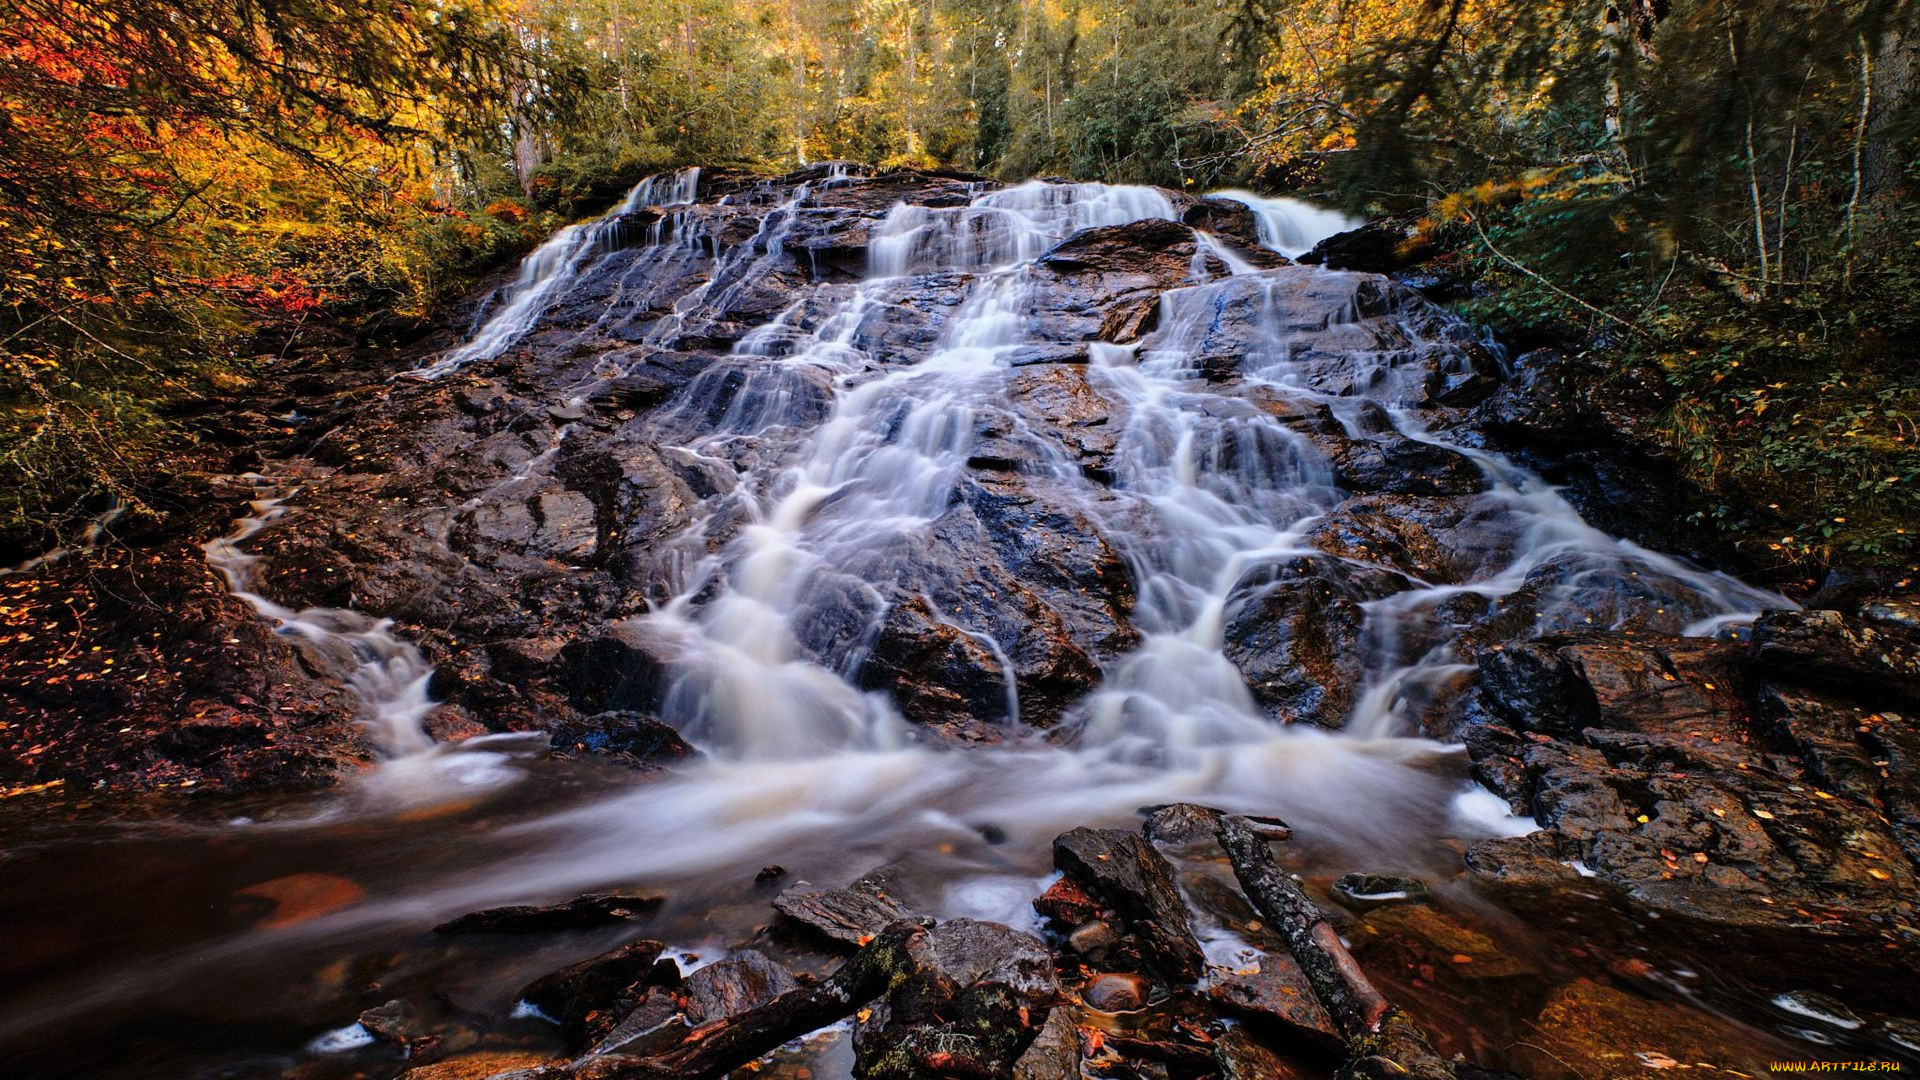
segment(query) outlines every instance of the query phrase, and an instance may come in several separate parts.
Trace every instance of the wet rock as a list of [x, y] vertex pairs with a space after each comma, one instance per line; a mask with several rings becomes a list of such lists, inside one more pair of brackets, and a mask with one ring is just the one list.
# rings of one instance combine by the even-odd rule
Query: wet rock
[[698, 969], [686, 977], [683, 986], [687, 1019], [694, 1027], [736, 1016], [766, 1004], [798, 985], [790, 972], [758, 951], [744, 950], [725, 959]]
[[1361, 647], [1366, 613], [1361, 605], [1365, 598], [1323, 560], [1302, 560], [1282, 571], [1290, 576], [1251, 588], [1229, 606], [1224, 652], [1245, 677], [1255, 700], [1281, 721], [1339, 728], [1354, 704], [1365, 657]]
[[1426, 899], [1431, 894], [1428, 885], [1419, 879], [1400, 875], [1361, 873], [1352, 873], [1341, 876], [1333, 883], [1332, 890], [1340, 901], [1358, 911], [1391, 904], [1414, 902]]
[[650, 763], [683, 759], [697, 753], [674, 728], [646, 714], [624, 710], [615, 710], [552, 725], [550, 744], [556, 756], [567, 757], [589, 754], [611, 758], [636, 768], [652, 767]]
[[897, 868], [883, 867], [842, 888], [822, 890], [800, 883], [781, 893], [774, 901], [774, 907], [783, 915], [833, 940], [849, 944], [863, 944], [888, 926], [912, 915], [915, 903], [901, 895], [900, 873]]
[[1232, 1028], [1218, 1035], [1214, 1042], [1214, 1056], [1223, 1080], [1300, 1080], [1317, 1074], [1282, 1058], [1256, 1040], [1243, 1028]]
[[612, 711], [656, 712], [669, 683], [670, 654], [649, 636], [629, 625], [617, 624], [598, 635], [570, 643], [559, 652], [554, 664], [571, 703], [583, 713], [596, 714]]
[[[1626, 733], [1588, 731], [1596, 746], [1581, 747], [1550, 740], [1534, 741], [1523, 753], [1535, 814], [1552, 835], [1531, 841], [1531, 850], [1550, 844], [1561, 859], [1580, 862], [1597, 883], [1620, 889], [1637, 904], [1696, 928], [1709, 927], [1750, 949], [1760, 940], [1787, 949], [1788, 930], [1799, 947], [1859, 945], [1862, 959], [1884, 963], [1914, 947], [1908, 902], [1901, 895], [1916, 878], [1890, 828], [1876, 812], [1712, 753], [1693, 753], [1685, 744]], [[1496, 879], [1526, 850], [1511, 841], [1492, 841], [1469, 850], [1468, 867], [1483, 878]]]
[[1898, 1017], [1889, 1017], [1881, 1020], [1875, 1026], [1874, 1031], [1877, 1036], [1906, 1050], [1920, 1052], [1920, 1021]]
[[1138, 975], [1106, 973], [1094, 976], [1079, 991], [1080, 998], [1090, 1008], [1104, 1012], [1120, 1012], [1138, 1009], [1146, 1004], [1150, 986], [1146, 980]]
[[1799, 1020], [1809, 1020], [1823, 1027], [1840, 1031], [1854, 1031], [1864, 1027], [1864, 1021], [1843, 1002], [1829, 995], [1809, 990], [1795, 990], [1776, 996], [1770, 1001], [1773, 1005]]
[[1121, 936], [1107, 921], [1096, 919], [1075, 926], [1067, 936], [1067, 947], [1075, 954], [1094, 964], [1102, 964], [1115, 954], [1121, 943]]
[[639, 941], [625, 945], [609, 953], [583, 961], [533, 981], [516, 996], [559, 1024], [569, 1046], [579, 1049], [601, 1041], [634, 1006], [648, 982], [663, 977], [655, 968], [667, 946], [658, 941]]
[[[7, 723], [0, 730], [0, 780], [25, 784], [48, 783], [109, 791], [198, 786], [236, 791], [321, 785], [375, 757], [352, 695], [308, 666], [297, 642], [274, 632], [245, 602], [229, 595], [205, 564], [204, 553], [194, 544], [132, 536], [100, 550], [0, 580], [0, 691]], [[204, 527], [208, 536], [228, 529], [218, 513]]]
[[907, 719], [961, 742], [994, 741], [1012, 718], [1009, 679], [994, 648], [951, 623], [940, 620], [925, 599], [916, 595], [890, 607], [860, 673], [861, 686], [891, 690], [896, 705]]
[[1181, 221], [1194, 228], [1231, 241], [1244, 249], [1261, 249], [1261, 244], [1258, 218], [1250, 207], [1233, 199], [1215, 198], [1202, 198], [1195, 201], [1182, 212]]
[[1078, 1033], [1063, 1009], [1053, 1009], [1026, 1051], [1013, 1063], [1012, 1080], [1081, 1080], [1081, 1048]]
[[1851, 692], [1870, 686], [1874, 695], [1911, 707], [1920, 705], [1920, 625], [1916, 625], [1916, 604], [1890, 601], [1867, 606], [1859, 616], [1824, 610], [1767, 612], [1754, 624], [1752, 642], [1754, 660], [1773, 677], [1793, 680], [1802, 684]]
[[397, 1047], [405, 1048], [410, 1039], [419, 1034], [412, 1011], [403, 1000], [391, 1000], [379, 1006], [362, 1011], [356, 1019], [357, 1023], [376, 1040]]
[[[1214, 844], [1223, 810], [1192, 803], [1178, 803], [1151, 808], [1143, 828], [1144, 835], [1153, 843], [1180, 846], [1199, 843]], [[1257, 834], [1276, 842], [1289, 839], [1293, 833], [1286, 823], [1277, 818], [1257, 816], [1242, 817]]]
[[472, 912], [434, 927], [434, 932], [444, 934], [487, 932], [518, 934], [584, 929], [642, 920], [654, 913], [665, 900], [658, 895], [609, 893], [583, 895], [559, 904], [545, 905], [513, 905]]
[[1182, 985], [1198, 978], [1203, 962], [1201, 951], [1189, 925], [1186, 907], [1174, 883], [1171, 864], [1137, 832], [1080, 828], [1061, 835], [1053, 842], [1054, 865], [1090, 893], [1104, 900], [1118, 912], [1127, 933], [1138, 942], [1142, 957], [1164, 976]]
[[1113, 416], [1113, 407], [1091, 382], [1086, 367], [1067, 365], [1043, 365], [1021, 369], [1008, 380], [1008, 392], [1018, 405], [1023, 416], [1047, 426], [1063, 450], [1077, 459], [1089, 476], [1110, 476], [1119, 428], [1124, 421]]
[[1328, 452], [1334, 466], [1335, 481], [1345, 488], [1359, 493], [1428, 496], [1467, 495], [1484, 490], [1488, 482], [1471, 459], [1450, 449], [1397, 436], [1340, 440]]
[[1424, 240], [1414, 237], [1406, 223], [1393, 219], [1372, 222], [1322, 240], [1298, 260], [1303, 264], [1324, 266], [1330, 270], [1352, 270], [1376, 273], [1390, 273], [1415, 265], [1425, 257], [1428, 247]]
[[1552, 637], [1486, 652], [1480, 658], [1482, 696], [1492, 713], [1520, 728], [1566, 737], [1597, 727], [1686, 742], [1737, 759], [1750, 757], [1741, 690], [1748, 682], [1739, 648], [1706, 639], [1604, 634]]
[[1033, 906], [1038, 913], [1063, 930], [1087, 924], [1095, 920], [1102, 910], [1101, 904], [1071, 877], [1063, 877], [1049, 886], [1041, 896], [1034, 901]]
[[1307, 536], [1310, 545], [1340, 558], [1381, 565], [1434, 585], [1459, 584], [1495, 569], [1513, 540], [1498, 517], [1479, 508], [1469, 498], [1374, 494], [1346, 500], [1324, 517]]
[[1293, 1045], [1302, 1044], [1327, 1049], [1337, 1049], [1344, 1045], [1336, 1026], [1316, 996], [1309, 981], [1294, 960], [1286, 955], [1261, 952], [1236, 967], [1213, 966], [1207, 971], [1207, 999]]
[[[1872, 737], [1875, 729], [1885, 723], [1885, 717], [1864, 707], [1835, 701], [1792, 687], [1765, 685], [1756, 693], [1757, 718], [1774, 739], [1798, 756], [1822, 788], [1869, 805], [1883, 805], [1882, 790], [1889, 780], [1890, 758]], [[1891, 801], [1901, 801], [1896, 793]]]
[[909, 946], [915, 970], [889, 994], [883, 1009], [855, 1032], [858, 1075], [875, 1080], [922, 1080], [932, 1077], [1006, 1076], [1028, 1049], [1048, 1017], [1050, 1004], [1057, 992], [1050, 953], [1040, 940], [996, 924], [958, 918], [941, 924]]
[[589, 1052], [590, 1057], [618, 1054], [640, 1056], [670, 1050], [683, 1042], [692, 1029], [683, 1010], [681, 999], [672, 992], [662, 987], [653, 987], [645, 990], [632, 1008]]

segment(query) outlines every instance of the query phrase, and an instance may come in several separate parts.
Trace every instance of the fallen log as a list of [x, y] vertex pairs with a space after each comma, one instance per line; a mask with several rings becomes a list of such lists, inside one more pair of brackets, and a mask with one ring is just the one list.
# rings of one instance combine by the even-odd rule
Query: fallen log
[[1349, 1063], [1342, 1075], [1353, 1076], [1451, 1080], [1454, 1072], [1429, 1045], [1424, 1033], [1386, 1000], [1367, 978], [1321, 910], [1275, 860], [1268, 841], [1243, 817], [1224, 815], [1217, 835], [1250, 902], [1282, 936], [1297, 963], [1348, 1045]]
[[1221, 819], [1219, 838], [1250, 901], [1284, 939], [1299, 966], [1342, 1034], [1348, 1038], [1377, 1031], [1391, 1006], [1370, 983], [1319, 908], [1275, 861], [1267, 841], [1255, 833], [1247, 821], [1229, 814]]
[[711, 1080], [760, 1057], [787, 1042], [838, 1021], [888, 991], [916, 968], [910, 949], [931, 923], [912, 919], [890, 925], [827, 978], [818, 983], [792, 989], [758, 1008], [693, 1029], [677, 1047], [659, 1054], [642, 1057], [614, 1054], [583, 1059], [570, 1070], [580, 1080]]

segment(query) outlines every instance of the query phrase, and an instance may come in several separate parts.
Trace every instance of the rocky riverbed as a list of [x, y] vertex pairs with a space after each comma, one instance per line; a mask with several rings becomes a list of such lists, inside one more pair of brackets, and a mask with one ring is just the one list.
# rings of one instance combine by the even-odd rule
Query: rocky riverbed
[[[400, 348], [308, 347], [265, 369], [246, 407], [204, 416], [210, 454], [156, 489], [173, 518], [0, 579], [1, 774], [18, 866], [54, 880], [68, 817], [232, 815], [262, 804], [306, 840], [196, 837], [139, 873], [166, 877], [232, 842], [287, 871], [208, 936], [249, 965], [333, 980], [315, 993], [360, 1047], [264, 1055], [221, 1075], [716, 1075], [784, 1045], [768, 1068], [822, 1076], [1321, 1076], [1371, 1053], [1219, 845], [1222, 813], [1288, 821], [1278, 857], [1431, 1059], [1398, 1047], [1406, 1070], [1592, 1077], [1680, 1067], [1753, 1074], [1769, 1060], [1913, 1056], [1920, 830], [1920, 607], [1895, 588], [1834, 587], [1794, 602], [1654, 550], [1684, 545], [1655, 449], [1576, 361], [1546, 351], [1511, 357], [1392, 276], [1300, 263], [1262, 243], [1274, 204], [1094, 185], [995, 185], [967, 176], [822, 167], [776, 180], [714, 171], [645, 189], [557, 272], [478, 303], [472, 326]], [[340, 854], [360, 843], [419, 844], [423, 874]], [[61, 987], [59, 943], [22, 969], [28, 993]], [[255, 940], [284, 926], [331, 934], [280, 954]], [[534, 905], [433, 936], [477, 903]], [[88, 1030], [80, 1007], [45, 1014], [54, 1033]], [[432, 836], [476, 838], [465, 855], [425, 853]], [[377, 964], [345, 943], [380, 926]], [[453, 1007], [442, 976], [491, 1003]], [[95, 958], [90, 993], [126, 974]], [[540, 907], [611, 887], [625, 898]]]

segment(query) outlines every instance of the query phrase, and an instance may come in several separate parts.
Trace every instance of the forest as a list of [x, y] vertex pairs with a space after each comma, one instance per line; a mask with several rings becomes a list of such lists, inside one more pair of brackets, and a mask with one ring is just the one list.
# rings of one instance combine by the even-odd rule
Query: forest
[[1459, 307], [1520, 343], [1569, 342], [1658, 400], [1647, 420], [1707, 494], [1699, 511], [1758, 563], [1899, 562], [1912, 550], [1916, 471], [1913, 295], [1919, 254], [1910, 192], [1916, 79], [1911, 5], [1901, 0], [1498, 2], [1491, 0], [722, 0], [331, 4], [25, 0], [0, 35], [0, 192], [10, 219], [0, 283], [0, 451], [10, 478], [1, 512], [13, 530], [42, 534], [106, 497], [141, 505], [138, 475], [187, 436], [174, 421], [181, 402], [220, 394], [303, 318], [357, 318], [391, 335], [566, 221], [599, 211], [644, 174], [696, 163], [777, 171], [826, 160], [1159, 184], [1186, 191], [1236, 186], [1310, 195], [1367, 215], [1396, 215], [1459, 283]]

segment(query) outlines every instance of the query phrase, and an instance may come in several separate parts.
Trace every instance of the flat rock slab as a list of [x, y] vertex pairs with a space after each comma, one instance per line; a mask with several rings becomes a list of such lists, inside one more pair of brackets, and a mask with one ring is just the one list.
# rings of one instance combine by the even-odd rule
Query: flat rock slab
[[686, 1015], [690, 1023], [696, 1026], [736, 1016], [766, 1004], [799, 985], [790, 972], [758, 951], [746, 950], [699, 969], [686, 977], [684, 986]]
[[895, 883], [900, 875], [896, 867], [882, 867], [841, 888], [820, 890], [804, 883], [784, 891], [772, 903], [781, 914], [833, 940], [855, 945], [863, 945], [887, 926], [915, 914], [911, 903], [899, 894]]
[[482, 932], [509, 933], [538, 933], [593, 928], [644, 919], [659, 909], [664, 899], [658, 895], [609, 893], [583, 895], [559, 904], [545, 905], [511, 905], [471, 912], [434, 927], [434, 932], [447, 935]]
[[1209, 968], [1206, 995], [1208, 999], [1257, 1025], [1277, 1029], [1331, 1049], [1342, 1046], [1341, 1036], [1296, 962], [1286, 956], [1264, 953], [1237, 968], [1217, 966]]
[[1079, 828], [1058, 836], [1053, 845], [1054, 864], [1077, 884], [1114, 907], [1139, 944], [1143, 957], [1165, 976], [1182, 984], [1194, 981], [1202, 971], [1203, 955], [1188, 922], [1187, 910], [1174, 881], [1171, 864], [1140, 834], [1126, 830]]

